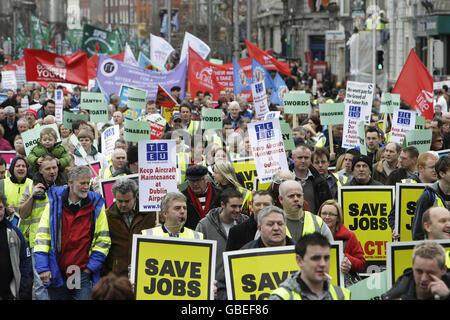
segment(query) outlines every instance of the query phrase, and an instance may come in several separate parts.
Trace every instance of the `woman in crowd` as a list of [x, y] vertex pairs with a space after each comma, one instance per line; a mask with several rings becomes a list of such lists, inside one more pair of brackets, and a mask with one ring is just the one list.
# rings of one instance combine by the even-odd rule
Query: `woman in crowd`
[[360, 280], [360, 279], [357, 273], [361, 272], [365, 269], [366, 263], [363, 250], [360, 243], [353, 232], [347, 229], [343, 224], [343, 216], [342, 209], [337, 201], [333, 199], [325, 201], [319, 208], [317, 215], [321, 217], [327, 225], [331, 231], [335, 241], [342, 240], [344, 245], [344, 254], [345, 256], [341, 264], [341, 270], [344, 274], [345, 286], [350, 285]]

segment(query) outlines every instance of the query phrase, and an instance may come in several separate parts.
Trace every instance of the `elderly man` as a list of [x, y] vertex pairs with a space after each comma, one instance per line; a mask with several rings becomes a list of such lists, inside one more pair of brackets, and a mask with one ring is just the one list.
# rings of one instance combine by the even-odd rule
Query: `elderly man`
[[107, 219], [104, 207], [104, 200], [101, 194], [89, 191], [92, 173], [88, 166], [73, 167], [69, 173], [68, 186], [56, 187], [51, 188], [48, 192], [49, 201], [43, 212], [36, 237], [34, 254], [36, 262], [36, 269], [41, 279], [46, 286], [51, 300], [90, 300], [92, 288], [100, 278], [100, 272], [108, 254], [111, 243]]
[[111, 247], [104, 266], [103, 273], [106, 274], [113, 271], [116, 275], [128, 277], [128, 268], [131, 262], [131, 251], [133, 238], [133, 234], [141, 234], [142, 230], [155, 227], [156, 212], [140, 212], [138, 201], [138, 184], [133, 180], [125, 177], [121, 177], [116, 181], [112, 187], [112, 192], [115, 198], [115, 202], [107, 209], [106, 213], [108, 222], [111, 241]]
[[10, 144], [12, 147], [14, 144], [14, 139], [16, 135], [20, 134], [18, 128], [17, 123], [18, 119], [17, 119], [14, 107], [10, 106], [9, 106], [4, 109], [5, 115], [5, 119], [0, 122], [0, 123], [4, 128], [4, 134], [3, 136]]
[[450, 300], [450, 276], [445, 262], [446, 256], [446, 252], [442, 246], [434, 241], [429, 240], [421, 243], [415, 246], [412, 257], [412, 271], [410, 268], [406, 269], [402, 276], [400, 277], [389, 291], [382, 295], [382, 299], [389, 300], [399, 299], [406, 300]]
[[304, 195], [302, 187], [297, 181], [289, 180], [282, 183], [279, 190], [279, 199], [287, 216], [287, 227], [294, 241], [295, 242], [302, 237], [310, 233], [318, 232], [326, 236], [329, 241], [334, 241], [331, 231], [321, 218], [307, 211], [303, 211], [303, 199]]
[[227, 119], [231, 120], [232, 124], [232, 128], [234, 129], [239, 126], [239, 121], [241, 118], [242, 117], [240, 113], [240, 106], [238, 102], [237, 101], [233, 101], [229, 104], [228, 109], [228, 113], [226, 119]]
[[209, 181], [208, 176], [208, 169], [201, 165], [189, 166], [186, 172], [186, 178], [188, 182], [188, 186], [182, 193], [186, 196], [187, 200], [186, 204], [187, 206], [187, 217], [185, 226], [191, 229], [195, 229], [199, 221], [206, 216], [209, 211], [220, 206], [219, 195], [219, 191], [214, 184]]
[[112, 165], [108, 167], [102, 168], [100, 175], [101, 175], [102, 179], [105, 179], [113, 177], [126, 175], [126, 174], [122, 169], [125, 164], [126, 164], [127, 160], [127, 153], [124, 149], [120, 148], [115, 148], [112, 155], [111, 162], [112, 160]]

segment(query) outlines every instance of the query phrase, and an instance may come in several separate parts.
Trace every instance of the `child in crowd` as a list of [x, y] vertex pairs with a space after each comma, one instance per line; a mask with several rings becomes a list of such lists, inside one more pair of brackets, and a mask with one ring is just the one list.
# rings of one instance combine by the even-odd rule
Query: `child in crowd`
[[52, 128], [44, 128], [40, 133], [40, 140], [37, 145], [33, 147], [28, 156], [28, 160], [30, 164], [37, 173], [39, 171], [39, 167], [42, 161], [44, 156], [48, 154], [53, 156], [57, 159], [58, 165], [60, 170], [64, 170], [71, 162], [71, 158], [66, 149], [61, 143], [57, 143], [57, 135], [56, 131]]

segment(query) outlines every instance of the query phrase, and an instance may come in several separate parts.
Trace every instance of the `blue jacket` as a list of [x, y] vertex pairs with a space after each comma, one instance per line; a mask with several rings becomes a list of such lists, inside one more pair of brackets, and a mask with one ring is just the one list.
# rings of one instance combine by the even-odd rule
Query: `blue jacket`
[[[51, 271], [52, 275], [52, 281], [48, 284], [43, 284], [47, 287], [60, 287], [64, 285], [65, 281], [59, 269], [59, 260], [60, 252], [57, 248], [61, 247], [61, 242], [58, 236], [61, 231], [61, 222], [62, 218], [63, 204], [68, 201], [69, 186], [58, 187], [54, 186], [47, 191], [49, 202], [41, 218], [39, 228], [44, 233], [45, 229], [49, 227], [50, 237], [50, 246], [47, 252], [39, 250], [37, 245], [35, 247], [34, 255], [36, 262], [36, 269], [38, 274], [47, 271]], [[88, 197], [82, 200], [81, 205], [84, 206], [92, 202], [94, 206], [93, 219], [92, 223], [95, 228], [93, 238], [93, 246], [97, 234], [106, 233], [101, 236], [107, 236], [110, 245], [109, 231], [107, 227], [106, 215], [104, 208], [104, 199], [101, 194], [89, 191]], [[105, 254], [91, 247], [90, 258], [87, 266], [93, 273], [92, 278], [93, 286], [97, 283], [100, 278], [100, 271], [106, 258], [108, 247]], [[106, 230], [97, 230], [97, 221], [99, 217], [106, 223]], [[40, 230], [38, 230], [36, 244], [37, 244]], [[48, 216], [44, 217], [48, 208]], [[48, 225], [43, 225], [48, 222]]]

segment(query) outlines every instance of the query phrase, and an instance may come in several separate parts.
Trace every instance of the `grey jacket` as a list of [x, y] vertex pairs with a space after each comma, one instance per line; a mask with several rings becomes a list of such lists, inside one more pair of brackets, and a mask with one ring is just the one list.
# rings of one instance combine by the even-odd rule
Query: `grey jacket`
[[[199, 221], [195, 230], [204, 234], [204, 239], [213, 240], [217, 240], [216, 261], [216, 279], [219, 279], [223, 272], [223, 253], [226, 249], [227, 240], [228, 238], [225, 229], [220, 221], [219, 215], [223, 208], [219, 207], [213, 209], [209, 211], [207, 215]], [[235, 224], [239, 224], [243, 222], [249, 218], [247, 215], [240, 214], [238, 218], [235, 222]]]
[[[280, 287], [284, 287], [286, 289], [290, 292], [295, 292], [299, 293], [303, 300], [333, 300], [329, 290], [328, 289], [331, 284], [327, 279], [325, 285], [326, 290], [319, 296], [318, 296], [309, 289], [304, 282], [300, 280], [300, 282], [296, 279], [300, 278], [301, 270], [300, 270], [295, 273], [290, 276], [290, 277], [280, 284]], [[282, 298], [276, 294], [272, 294], [269, 298], [269, 300], [282, 300]], [[343, 293], [339, 292], [338, 297]], [[335, 286], [335, 288], [340, 288]], [[302, 285], [299, 283], [302, 282]]]

